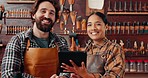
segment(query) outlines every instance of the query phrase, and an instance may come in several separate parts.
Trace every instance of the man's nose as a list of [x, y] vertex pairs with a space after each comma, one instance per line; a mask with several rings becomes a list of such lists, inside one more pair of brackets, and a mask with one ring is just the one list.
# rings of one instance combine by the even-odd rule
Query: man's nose
[[44, 16], [44, 17], [49, 18], [50, 18], [50, 14], [49, 13], [45, 13]]

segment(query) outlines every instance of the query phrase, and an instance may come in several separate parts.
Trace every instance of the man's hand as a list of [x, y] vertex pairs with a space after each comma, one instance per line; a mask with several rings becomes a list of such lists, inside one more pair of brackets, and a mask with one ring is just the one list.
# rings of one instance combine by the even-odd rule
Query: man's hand
[[58, 76], [55, 74], [54, 74], [49, 78], [67, 78], [64, 76]]

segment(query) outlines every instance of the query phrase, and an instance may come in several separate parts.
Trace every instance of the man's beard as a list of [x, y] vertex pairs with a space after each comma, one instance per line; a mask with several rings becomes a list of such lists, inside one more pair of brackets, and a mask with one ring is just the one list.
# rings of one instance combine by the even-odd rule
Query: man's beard
[[[50, 32], [51, 31], [54, 24], [52, 20], [49, 18], [44, 18], [40, 20], [39, 19], [35, 19], [36, 25], [37, 23], [37, 28], [42, 31], [45, 32]], [[44, 20], [46, 20], [51, 24], [44, 24], [40, 23]]]

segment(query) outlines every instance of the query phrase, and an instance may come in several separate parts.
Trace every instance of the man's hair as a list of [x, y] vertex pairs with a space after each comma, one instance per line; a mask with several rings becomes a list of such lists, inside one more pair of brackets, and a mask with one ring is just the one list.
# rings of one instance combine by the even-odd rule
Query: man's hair
[[54, 7], [56, 11], [55, 14], [55, 21], [59, 18], [58, 13], [60, 9], [59, 1], [57, 0], [35, 0], [35, 2], [32, 8], [31, 14], [31, 18], [33, 21], [31, 22], [34, 22], [34, 18], [33, 20], [32, 15], [34, 15], [37, 11], [39, 7], [39, 6], [42, 2], [47, 1], [51, 3]]

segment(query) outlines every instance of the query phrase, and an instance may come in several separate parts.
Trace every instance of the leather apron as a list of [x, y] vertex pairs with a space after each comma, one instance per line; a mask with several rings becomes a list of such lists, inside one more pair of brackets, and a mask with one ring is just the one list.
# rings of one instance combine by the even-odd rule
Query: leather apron
[[59, 60], [58, 57], [58, 52], [57, 47], [53, 48], [29, 48], [30, 44], [30, 40], [28, 40], [26, 54], [25, 52], [24, 59], [24, 72], [34, 76], [34, 77], [41, 78], [50, 78], [51, 76], [52, 75], [56, 73], [57, 73]]
[[105, 72], [105, 68], [104, 70], [105, 63], [105, 59], [106, 61], [105, 57], [104, 57], [106, 52], [101, 52], [100, 54], [100, 50], [99, 52], [96, 48], [94, 49], [92, 49], [87, 52], [87, 68], [89, 73], [94, 73], [95, 74], [100, 73], [102, 76]]

